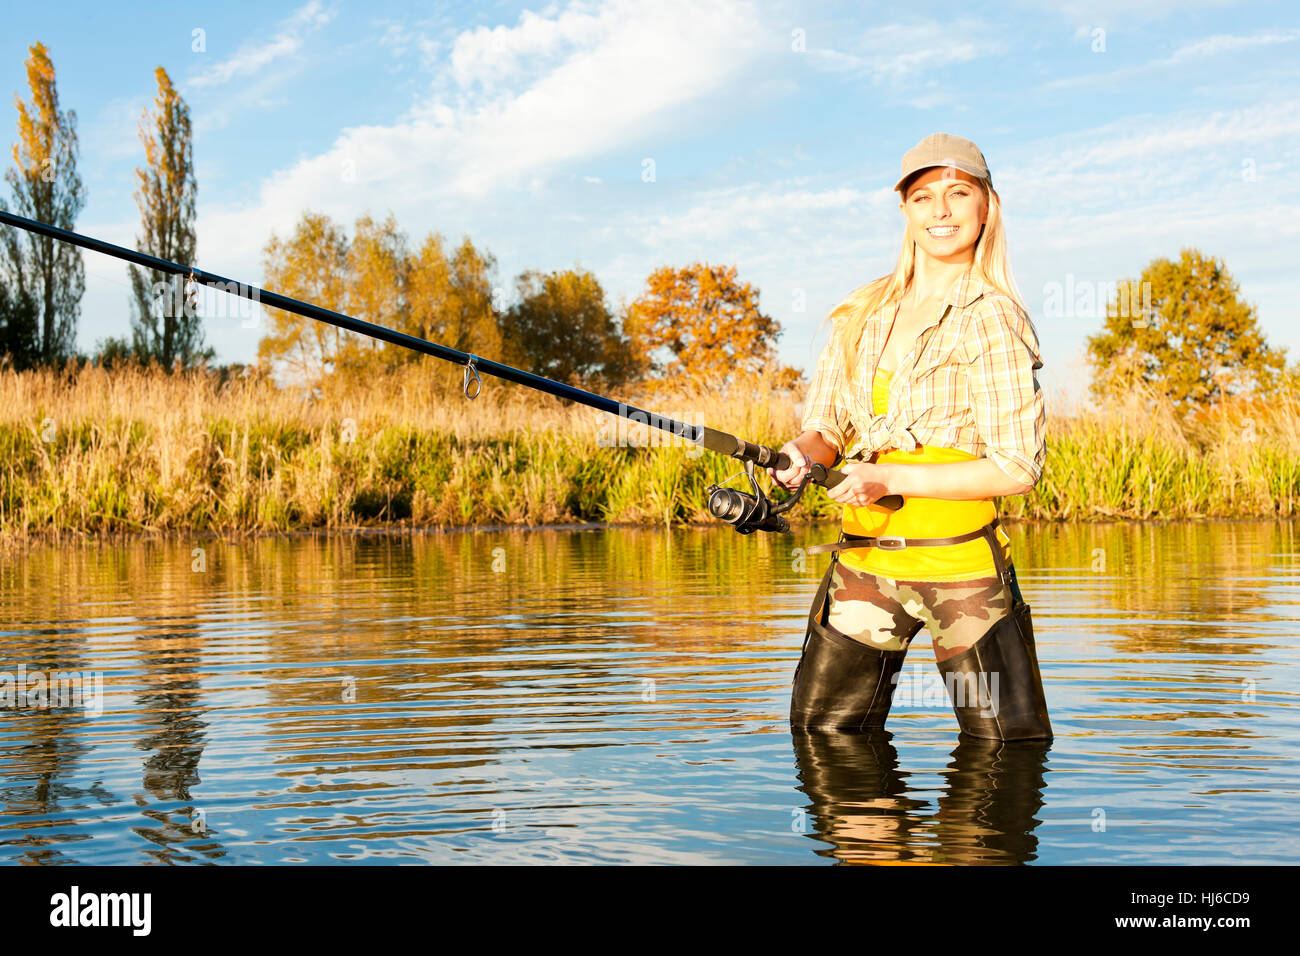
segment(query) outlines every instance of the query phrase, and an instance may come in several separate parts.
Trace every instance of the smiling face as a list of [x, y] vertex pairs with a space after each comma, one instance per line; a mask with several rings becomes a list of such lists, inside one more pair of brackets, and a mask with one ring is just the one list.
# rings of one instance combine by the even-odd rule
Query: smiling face
[[983, 191], [973, 176], [953, 167], [934, 167], [922, 171], [904, 186], [905, 198], [900, 206], [907, 219], [909, 236], [916, 242], [918, 251], [944, 262], [955, 263], [967, 262], [973, 259], [975, 246], [987, 217], [988, 205]]

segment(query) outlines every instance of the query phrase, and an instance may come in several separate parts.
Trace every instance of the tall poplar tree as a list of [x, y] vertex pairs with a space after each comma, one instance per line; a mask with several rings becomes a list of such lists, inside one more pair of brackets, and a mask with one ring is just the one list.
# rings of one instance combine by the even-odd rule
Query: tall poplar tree
[[[18, 140], [12, 147], [13, 166], [4, 175], [13, 192], [13, 213], [65, 229], [74, 230], [76, 218], [84, 206], [83, 187], [77, 171], [78, 144], [75, 112], [60, 112], [54, 69], [45, 46], [40, 41], [30, 47], [25, 69], [32, 98], [30, 104], [15, 95], [18, 118]], [[4, 230], [4, 246], [10, 290], [8, 300], [34, 312], [34, 323], [24, 319], [23, 327], [7, 330], [20, 347], [34, 350], [33, 359], [52, 365], [72, 356], [84, 284], [84, 266], [79, 248], [22, 230]]]
[[[164, 67], [154, 70], [158, 88], [152, 113], [146, 108], [140, 119], [139, 135], [145, 150], [146, 166], [135, 169], [139, 184], [134, 196], [141, 216], [142, 234], [137, 237], [137, 250], [190, 267], [196, 259], [196, 182], [193, 165], [192, 133], [189, 109], [173, 85]], [[133, 350], [139, 358], [156, 360], [168, 371], [178, 362], [185, 368], [212, 357], [212, 349], [203, 349], [203, 327], [193, 299], [187, 305], [184, 277], [128, 266], [135, 303], [135, 315], [132, 321]]]

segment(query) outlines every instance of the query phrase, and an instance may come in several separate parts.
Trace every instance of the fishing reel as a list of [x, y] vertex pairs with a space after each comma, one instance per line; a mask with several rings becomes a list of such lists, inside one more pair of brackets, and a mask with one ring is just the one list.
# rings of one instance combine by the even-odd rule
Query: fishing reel
[[753, 494], [720, 486], [738, 476], [734, 475], [722, 483], [708, 486], [709, 497], [708, 508], [714, 517], [732, 524], [736, 531], [742, 534], [749, 534], [755, 531], [769, 531], [779, 533], [789, 533], [789, 523], [782, 513], [794, 507], [810, 481], [823, 483], [828, 475], [825, 466], [818, 463], [813, 464], [791, 496], [779, 502], [774, 502], [765, 496], [754, 475], [754, 462], [746, 460], [743, 474], [747, 475]]

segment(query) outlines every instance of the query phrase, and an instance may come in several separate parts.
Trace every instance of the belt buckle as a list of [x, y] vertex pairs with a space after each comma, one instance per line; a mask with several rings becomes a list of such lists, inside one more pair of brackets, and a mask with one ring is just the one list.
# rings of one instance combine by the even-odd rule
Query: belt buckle
[[902, 550], [907, 547], [905, 539], [899, 536], [880, 536], [875, 539], [875, 546], [882, 550], [891, 551]]

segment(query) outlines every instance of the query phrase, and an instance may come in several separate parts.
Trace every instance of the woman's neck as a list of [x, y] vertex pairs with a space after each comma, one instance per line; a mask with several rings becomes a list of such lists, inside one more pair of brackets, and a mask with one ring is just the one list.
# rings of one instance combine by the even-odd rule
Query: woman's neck
[[906, 295], [907, 300], [912, 304], [942, 297], [950, 290], [952, 286], [972, 265], [973, 257], [964, 261], [948, 262], [935, 259], [918, 251], [913, 274]]

